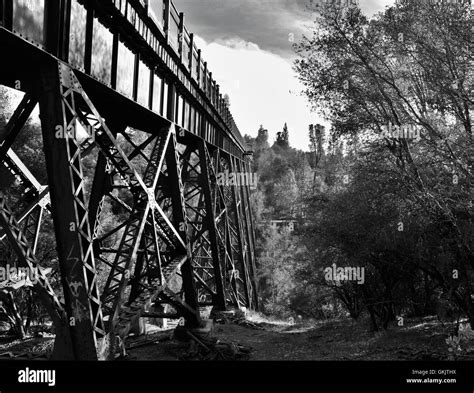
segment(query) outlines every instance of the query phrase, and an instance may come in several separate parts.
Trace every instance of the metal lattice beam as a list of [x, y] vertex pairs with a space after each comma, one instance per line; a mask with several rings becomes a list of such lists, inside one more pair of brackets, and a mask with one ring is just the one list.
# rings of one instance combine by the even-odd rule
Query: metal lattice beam
[[[142, 2], [130, 1], [126, 16], [116, 2], [92, 2], [79, 0], [87, 13], [83, 73], [68, 64], [71, 0], [46, 1], [45, 8], [43, 47], [34, 46], [13, 32], [14, 12], [13, 1], [2, 2], [0, 42], [21, 51], [21, 61], [3, 62], [0, 67], [2, 82], [13, 87], [12, 80], [22, 80], [21, 89], [26, 93], [6, 127], [0, 130], [0, 163], [17, 179], [12, 208], [8, 206], [9, 198], [0, 198], [0, 240], [8, 241], [23, 266], [42, 268], [34, 255], [42, 241], [41, 233], [51, 213], [53, 222], [62, 288], [54, 288], [44, 273], [36, 289], [56, 326], [56, 357], [87, 360], [113, 358], [119, 338], [125, 339], [133, 325], [152, 304], [165, 304], [175, 310], [162, 314], [185, 318], [189, 328], [200, 324], [200, 307], [211, 306], [223, 310], [229, 307], [258, 307], [254, 251], [255, 243], [248, 187], [236, 187], [218, 183], [217, 176], [225, 170], [237, 172], [249, 169], [242, 139], [200, 52], [181, 44], [175, 54], [169, 33], [171, 14], [176, 11], [170, 0], [165, 1], [164, 38], [148, 19], [140, 24], [150, 30], [138, 31], [129, 18], [142, 20]], [[48, 182], [41, 185], [12, 148], [37, 103], [39, 107]], [[102, 24], [111, 31], [113, 38], [110, 87], [90, 77], [94, 67], [95, 23]], [[134, 50], [133, 102], [116, 91], [119, 43]], [[148, 107], [136, 102], [140, 95], [141, 59], [149, 66]], [[184, 103], [192, 108], [188, 116], [176, 110]], [[26, 58], [38, 65], [34, 71], [24, 65]], [[159, 116], [155, 111], [154, 99], [159, 96]], [[192, 34], [179, 42], [194, 42]], [[181, 14], [180, 30], [187, 34]], [[197, 66], [197, 79], [189, 69]], [[63, 130], [63, 136], [57, 136], [58, 127]]]

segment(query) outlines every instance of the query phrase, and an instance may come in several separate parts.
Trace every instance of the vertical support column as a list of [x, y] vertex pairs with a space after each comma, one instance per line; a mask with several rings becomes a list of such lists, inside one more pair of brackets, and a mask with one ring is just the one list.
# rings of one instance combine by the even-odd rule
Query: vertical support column
[[180, 103], [182, 105], [181, 112], [181, 118], [179, 118], [177, 117], [177, 123], [185, 128], [189, 128], [187, 127], [186, 126], [186, 108], [188, 104], [186, 101], [186, 100], [183, 96], [180, 101], [178, 97], [176, 109], [177, 116], [180, 116], [179, 115], [179, 107]]
[[165, 36], [167, 43], [168, 45], [169, 43], [169, 37], [170, 17], [170, 0], [164, 0], [163, 7], [163, 25]]
[[89, 0], [86, 6], [87, 12], [86, 22], [85, 43], [84, 65], [84, 69], [86, 74], [91, 74], [92, 56], [92, 48], [93, 32], [94, 14], [94, 10], [90, 1]]
[[105, 334], [100, 306], [91, 236], [84, 192], [84, 182], [80, 157], [80, 147], [72, 137], [56, 138], [56, 127], [60, 126], [66, 131], [73, 123], [73, 117], [66, 113], [62, 99], [62, 89], [64, 74], [58, 70], [58, 62], [51, 61], [40, 66], [39, 98], [44, 148], [52, 208], [52, 213], [57, 243], [57, 248], [67, 314], [72, 342], [70, 352], [76, 360], [97, 360], [97, 338]]
[[215, 80], [211, 80], [211, 84], [212, 84], [211, 88], [212, 94], [212, 102], [215, 107], [217, 104], [217, 86], [218, 86]]
[[172, 131], [171, 138], [166, 156], [168, 175], [170, 182], [171, 195], [173, 215], [173, 224], [178, 230], [180, 236], [186, 244], [186, 249], [187, 259], [181, 268], [184, 296], [185, 294], [185, 301], [192, 309], [196, 311], [196, 317], [191, 319], [187, 318], [186, 323], [188, 327], [196, 327], [200, 324], [198, 295], [194, 275], [193, 258], [188, 228], [188, 219], [186, 214], [186, 210], [181, 169], [179, 163], [179, 156], [177, 149], [176, 132]]
[[63, 29], [62, 26], [61, 12], [63, 0], [45, 0], [44, 17], [44, 42], [46, 50], [54, 56], [59, 57], [60, 42], [62, 41], [60, 37]]
[[13, 28], [13, 0], [2, 0], [2, 2], [0, 10], [1, 15], [0, 16], [0, 23], [1, 21], [3, 27], [8, 30], [12, 30]]
[[[235, 267], [235, 264], [233, 255], [233, 251], [230, 224], [229, 223], [230, 219], [228, 214], [226, 214], [225, 221], [225, 238], [226, 258], [229, 258], [233, 271]], [[237, 280], [234, 271], [230, 277], [230, 284], [234, 292], [235, 298], [235, 306], [240, 309], [241, 303], [239, 296], [239, 288]], [[228, 274], [228, 270], [226, 270], [225, 274]]]
[[[224, 311], [226, 308], [226, 303], [225, 294], [222, 271], [222, 263], [219, 250], [217, 233], [214, 201], [211, 183], [211, 174], [208, 160], [209, 156], [207, 152], [205, 141], [201, 141], [199, 147], [199, 154], [201, 174], [201, 185], [203, 190], [205, 203], [207, 225], [209, 233], [210, 248], [211, 248], [214, 277], [216, 288], [216, 297], [213, 302], [217, 310]], [[206, 123], [204, 119], [202, 123]]]
[[212, 76], [212, 72], [209, 72], [208, 89], [208, 97], [211, 102], [212, 104], [213, 102], [213, 87], [212, 82], [213, 84]]
[[148, 107], [151, 111], [153, 109], [154, 89], [155, 89], [154, 82], [155, 68], [150, 68], [150, 73], [149, 88]]
[[62, 25], [60, 47], [60, 57], [63, 61], [68, 62], [69, 56], [70, 27], [71, 17], [71, 0], [63, 0], [62, 5], [61, 13]]
[[[258, 306], [257, 280], [254, 247], [255, 245], [252, 236], [252, 229], [250, 225], [250, 219], [252, 215], [249, 198], [246, 197], [250, 195], [249, 191], [249, 184], [241, 188], [243, 219], [242, 223], [247, 242], [247, 256], [249, 272], [249, 277], [252, 283], [253, 293], [250, 294], [253, 300], [253, 305], [257, 310]], [[247, 172], [250, 176], [250, 172], [246, 170], [245, 162], [238, 159], [236, 161], [240, 171]]]
[[[240, 303], [239, 299], [237, 282], [234, 274], [229, 276], [229, 268], [234, 269], [235, 262], [234, 264], [232, 241], [232, 235], [229, 223], [230, 217], [230, 205], [228, 207], [227, 194], [224, 184], [215, 184], [215, 194], [214, 199], [216, 206], [220, 208], [220, 211], [216, 211], [220, 216], [217, 229], [220, 240], [219, 246], [223, 262], [222, 266], [224, 278], [224, 283], [228, 294], [232, 295], [232, 290], [235, 297], [234, 306], [240, 308]], [[214, 147], [212, 153], [212, 158], [214, 174], [216, 177], [220, 173], [224, 172], [225, 168], [223, 168], [221, 161], [221, 151], [214, 142], [210, 142]], [[214, 140], [214, 129], [211, 136]]]
[[138, 96], [139, 74], [140, 54], [136, 52], [134, 61], [135, 61], [134, 65], [133, 84], [133, 101], [137, 101]]
[[111, 74], [111, 81], [110, 81], [112, 89], [116, 89], [117, 85], [117, 78], [118, 60], [119, 38], [119, 33], [114, 33], [113, 37], [112, 52]]
[[168, 86], [167, 110], [166, 116], [171, 122], [176, 123], [176, 91], [175, 87], [173, 83], [169, 83]]
[[[251, 307], [252, 303], [251, 296], [251, 292], [248, 288], [252, 286], [248, 279], [249, 273], [247, 264], [248, 262], [244, 246], [244, 239], [242, 223], [243, 217], [242, 211], [241, 188], [245, 185], [232, 185], [233, 204], [233, 208], [235, 212], [237, 236], [239, 253], [239, 260], [241, 267], [243, 271], [243, 275], [244, 289], [246, 298], [247, 306]], [[240, 171], [234, 157], [230, 156], [231, 169], [235, 177]]]
[[179, 15], [179, 23], [178, 30], [179, 28], [178, 39], [178, 51], [181, 62], [183, 62], [183, 57], [184, 39], [185, 41], [184, 32], [184, 13], [181, 12]]
[[[201, 59], [201, 55], [202, 57], [201, 49], [198, 49], [197, 54], [198, 52], [198, 56], [197, 63], [198, 63], [197, 68], [197, 79], [198, 85], [201, 89], [202, 87], [202, 78]], [[193, 38], [194, 40], [194, 36], [193, 34]]]
[[[173, 151], [168, 150], [167, 159], [168, 174], [172, 182], [171, 186], [174, 224], [177, 227], [181, 237], [186, 243], [186, 252], [188, 257], [181, 270], [186, 303], [197, 312], [197, 318], [194, 320], [187, 320], [188, 325], [192, 325], [196, 326], [200, 323], [199, 318], [199, 307], [197, 294], [197, 290], [195, 286], [192, 262], [192, 252], [190, 248], [190, 242], [188, 238], [187, 224], [185, 206], [185, 200], [183, 194], [183, 190], [182, 181], [176, 149], [176, 133], [175, 129], [171, 136], [171, 140], [168, 148]], [[168, 101], [167, 116], [170, 121], [175, 122], [176, 113], [176, 91], [173, 83], [168, 86]]]
[[165, 84], [166, 82], [164, 76], [161, 80], [160, 89], [160, 115], [166, 117], [165, 109], [167, 109], [164, 107], [165, 91]]
[[189, 62], [189, 67], [191, 76], [193, 75], [194, 57], [194, 35], [192, 32], [190, 35], [190, 43]]
[[207, 70], [207, 62], [204, 62], [204, 79], [201, 85], [201, 88], [204, 92], [207, 97], [208, 89]]
[[[242, 266], [242, 256], [239, 249], [235, 250], [233, 242], [234, 238], [234, 228], [237, 235], [237, 248], [239, 243], [238, 232], [238, 217], [233, 205], [234, 199], [233, 186], [229, 185], [222, 185], [221, 188], [226, 210], [225, 221], [225, 230], [226, 252], [228, 255], [230, 265], [226, 266], [226, 274], [229, 274], [229, 268], [232, 267], [232, 272], [230, 276], [230, 283], [234, 291], [235, 299], [235, 306], [239, 308], [241, 305], [241, 301], [239, 297], [239, 288], [240, 286], [235, 273], [236, 265]], [[229, 168], [222, 163], [228, 158], [219, 148], [216, 148], [215, 155], [215, 169], [217, 173], [222, 173]], [[230, 172], [234, 169], [230, 166]]]
[[[255, 308], [257, 310], [259, 309], [258, 290], [257, 273], [256, 269], [255, 248], [255, 235], [253, 221], [253, 217], [251, 209], [250, 198], [250, 190], [248, 185], [243, 188], [245, 210], [245, 222], [248, 239], [249, 253], [251, 272], [251, 278], [253, 281], [253, 287], [254, 293], [253, 293]], [[247, 173], [251, 174], [251, 167], [250, 162], [246, 162], [244, 156], [244, 160], [241, 163], [243, 168]]]

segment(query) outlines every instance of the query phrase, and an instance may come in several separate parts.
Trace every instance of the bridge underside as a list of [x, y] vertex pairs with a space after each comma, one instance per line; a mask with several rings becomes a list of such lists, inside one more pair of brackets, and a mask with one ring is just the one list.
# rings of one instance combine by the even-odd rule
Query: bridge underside
[[[6, 55], [0, 65], [0, 84], [22, 91], [23, 99], [4, 129], [0, 130], [0, 164], [6, 168], [14, 180], [0, 192], [0, 240], [14, 251], [13, 264], [38, 270], [39, 276], [33, 288], [54, 323], [56, 334], [54, 358], [84, 360], [113, 359], [119, 341], [125, 339], [138, 319], [151, 312], [164, 318], [184, 318], [188, 327], [200, 325], [200, 309], [207, 306], [222, 310], [231, 307], [258, 308], [255, 280], [254, 239], [248, 186], [232, 186], [218, 181], [218, 174], [228, 171], [235, 173], [249, 172], [249, 164], [244, 155], [238, 158], [172, 122], [175, 105], [169, 105], [167, 118], [161, 116], [59, 60], [0, 26], [0, 46]], [[33, 153], [43, 156], [48, 182], [38, 180], [21, 155], [14, 149], [31, 114], [38, 105], [43, 149]], [[57, 261], [38, 260], [36, 251], [49, 241], [55, 242]], [[167, 101], [174, 102], [174, 90], [171, 84]], [[47, 229], [55, 236], [44, 236]]]

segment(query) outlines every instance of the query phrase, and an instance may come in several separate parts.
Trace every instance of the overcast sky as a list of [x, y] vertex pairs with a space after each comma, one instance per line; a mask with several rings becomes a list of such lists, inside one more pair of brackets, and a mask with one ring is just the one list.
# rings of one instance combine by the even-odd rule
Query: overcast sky
[[[292, 33], [296, 39], [309, 30], [314, 17], [307, 9], [308, 0], [174, 0], [177, 9], [185, 14], [185, 23], [189, 31], [195, 33], [197, 44], [214, 77], [221, 87], [221, 92], [229, 94], [231, 105], [231, 111], [242, 134], [256, 135], [260, 123], [269, 130], [272, 141], [286, 122], [290, 132], [290, 144], [294, 147], [307, 150], [308, 144], [308, 125], [312, 123], [326, 123], [311, 112], [305, 98], [299, 94], [302, 89], [292, 68], [294, 56], [289, 38]], [[368, 15], [383, 10], [387, 4], [391, 4], [394, 0], [358, 0], [362, 8]]]

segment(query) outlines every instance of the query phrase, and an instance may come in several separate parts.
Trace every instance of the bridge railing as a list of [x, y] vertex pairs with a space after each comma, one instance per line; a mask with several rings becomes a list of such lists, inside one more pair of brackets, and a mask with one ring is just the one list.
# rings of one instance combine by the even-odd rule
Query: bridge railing
[[[43, 49], [130, 98], [234, 155], [240, 155], [246, 150], [246, 146], [220, 89], [195, 43], [193, 34], [189, 32], [184, 23], [184, 14], [178, 12], [172, 0], [1, 0], [1, 22], [3, 26], [37, 45]], [[176, 90], [176, 97], [170, 96], [172, 87]], [[174, 103], [176, 107], [170, 110], [169, 106]]]

